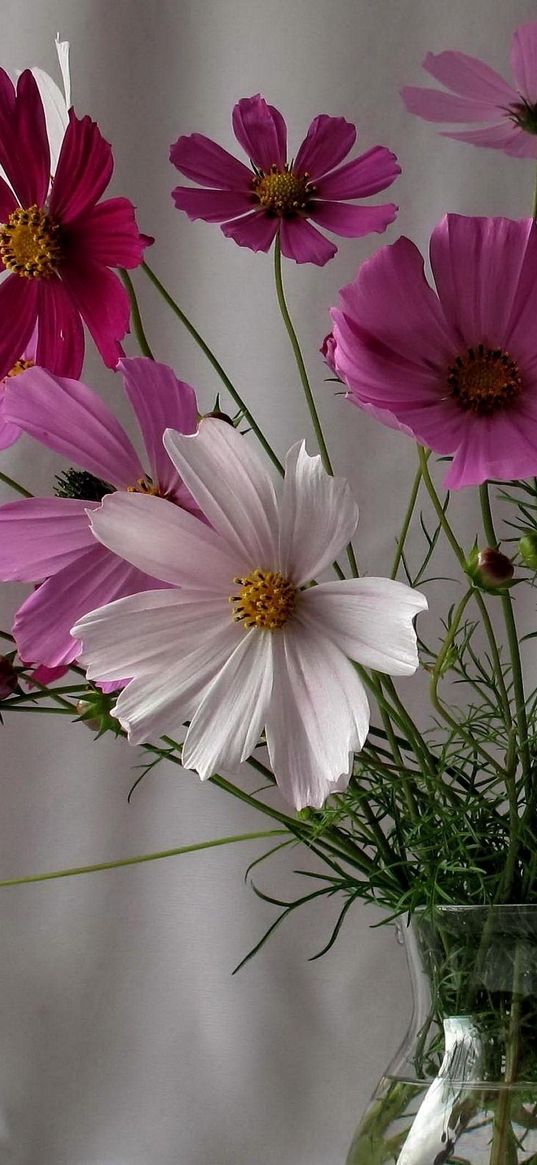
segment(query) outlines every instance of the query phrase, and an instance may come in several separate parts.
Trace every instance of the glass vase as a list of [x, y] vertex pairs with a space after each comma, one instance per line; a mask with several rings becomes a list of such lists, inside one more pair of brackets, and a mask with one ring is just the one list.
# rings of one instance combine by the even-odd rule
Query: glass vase
[[409, 926], [399, 924], [406, 948], [414, 995], [413, 1015], [404, 1042], [382, 1078], [354, 1137], [345, 1165], [537, 1165], [537, 906], [508, 905], [491, 907], [447, 906], [415, 915]]

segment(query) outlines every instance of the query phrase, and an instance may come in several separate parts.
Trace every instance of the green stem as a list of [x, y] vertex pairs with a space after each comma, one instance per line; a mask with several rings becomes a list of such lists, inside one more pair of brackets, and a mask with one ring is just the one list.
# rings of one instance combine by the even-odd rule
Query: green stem
[[121, 268], [119, 273], [126, 288], [129, 296], [131, 308], [131, 316], [135, 334], [142, 354], [151, 359], [155, 359], [147, 339], [143, 325], [137, 297], [132, 280], [127, 270]]
[[279, 473], [283, 475], [284, 471], [283, 466], [261, 430], [255, 419], [214, 354], [190, 320], [175, 301], [149, 266], [144, 261], [142, 268], [156, 289], [201, 349], [224, 384], [227, 390], [262, 446], [267, 455]]
[[270, 838], [284, 835], [287, 831], [282, 829], [276, 830], [248, 833], [220, 838], [148, 854], [84, 866], [63, 869], [34, 875], [29, 875], [8, 879], [0, 880], [0, 888], [45, 881], [120, 868], [154, 861], [238, 842]]
[[[410, 497], [400, 534], [398, 539], [396, 552], [392, 566], [390, 577], [395, 580], [403, 555], [405, 542], [409, 530], [417, 499], [422, 479], [422, 471], [421, 464], [416, 472]], [[429, 451], [426, 451], [426, 458], [430, 455]]]
[[[531, 775], [531, 759], [529, 749], [525, 694], [520, 651], [511, 595], [507, 593], [501, 595], [501, 602], [510, 654], [518, 731], [521, 766], [526, 787], [529, 793], [529, 783]], [[484, 483], [479, 489], [484, 528], [487, 539], [493, 549], [499, 545], [494, 526], [488, 490], [488, 483]]]
[[15, 491], [27, 498], [33, 497], [33, 494], [15, 480], [3, 472], [0, 472], [0, 481], [1, 481]]

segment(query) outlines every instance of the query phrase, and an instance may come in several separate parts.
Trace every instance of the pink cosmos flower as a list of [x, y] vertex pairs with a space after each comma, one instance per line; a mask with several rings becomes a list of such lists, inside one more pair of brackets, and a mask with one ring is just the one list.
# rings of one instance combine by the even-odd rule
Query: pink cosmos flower
[[239, 101], [233, 111], [232, 120], [235, 136], [251, 161], [250, 169], [212, 140], [198, 133], [181, 137], [171, 148], [170, 159], [181, 173], [201, 185], [202, 189], [178, 186], [173, 192], [175, 204], [191, 218], [220, 223], [224, 235], [255, 251], [268, 251], [278, 234], [283, 255], [300, 263], [311, 262], [322, 266], [337, 253], [337, 247], [315, 228], [313, 222], [342, 237], [361, 237], [372, 232], [383, 232], [394, 219], [398, 208], [393, 204], [373, 206], [349, 206], [348, 200], [368, 197], [390, 186], [400, 172], [396, 157], [386, 148], [377, 146], [345, 165], [340, 165], [355, 143], [357, 129], [343, 118], [320, 115], [314, 119], [293, 161], [287, 161], [287, 128], [282, 115], [258, 94]]
[[522, 479], [537, 472], [537, 229], [532, 220], [514, 221], [502, 218], [469, 218], [448, 214], [434, 230], [429, 250], [437, 292], [425, 280], [423, 259], [411, 240], [403, 237], [365, 262], [354, 281], [341, 291], [341, 307], [332, 311], [336, 369], [348, 388], [348, 399], [361, 406], [389, 411], [389, 417], [377, 416], [386, 423], [403, 427], [436, 453], [454, 457], [444, 484], [450, 488], [479, 484], [490, 478], [503, 480]]
[[53, 183], [43, 104], [36, 81], [29, 69], [21, 74], [16, 89], [7, 74], [0, 69], [0, 164], [10, 184], [0, 178], [0, 267], [8, 274], [0, 284], [0, 378], [5, 377], [24, 351], [37, 323], [38, 331], [36, 362], [58, 375], [79, 376], [84, 357], [84, 321], [106, 364], [114, 368], [121, 354], [120, 341], [129, 328], [129, 301], [126, 291], [110, 267], [135, 267], [142, 262], [144, 247], [151, 241], [137, 230], [132, 203], [122, 197], [99, 202], [114, 170], [111, 149], [89, 117], [79, 119], [71, 109]]
[[162, 446], [162, 432], [170, 423], [185, 432], [193, 432], [197, 425], [197, 407], [194, 389], [177, 379], [170, 368], [144, 358], [121, 360], [125, 389], [143, 437], [149, 466], [149, 477], [124, 429], [94, 391], [77, 381], [55, 377], [40, 367], [27, 370], [8, 387], [6, 405], [7, 419], [47, 447], [74, 461], [82, 470], [69, 469], [57, 479], [59, 496], [23, 499], [0, 507], [0, 579], [41, 583], [17, 611], [13, 631], [21, 657], [55, 669], [76, 659], [78, 645], [69, 634], [72, 623], [87, 611], [112, 599], [164, 585], [154, 577], [131, 566], [94, 541], [88, 514], [98, 507], [104, 494], [117, 490], [156, 494], [168, 500], [164, 508], [184, 507], [200, 514]]
[[438, 54], [428, 53], [422, 65], [428, 73], [452, 92], [409, 86], [403, 88], [401, 92], [408, 111], [429, 121], [444, 123], [485, 123], [482, 127], [458, 132], [448, 131], [442, 135], [478, 146], [497, 149], [516, 157], [537, 157], [537, 20], [518, 27], [512, 37], [511, 58], [514, 86], [482, 61], [457, 51], [446, 51]]
[[134, 677], [118, 698], [115, 713], [134, 744], [167, 733], [179, 733], [185, 720], [191, 721], [183, 747], [183, 763], [205, 779], [219, 766], [232, 770], [254, 750], [264, 727], [274, 775], [285, 796], [298, 808], [322, 805], [326, 797], [348, 783], [353, 753], [361, 748], [368, 732], [369, 712], [365, 689], [350, 659], [394, 675], [411, 675], [418, 665], [413, 617], [427, 606], [424, 596], [392, 580], [368, 578], [307, 585], [330, 564], [354, 533], [359, 513], [345, 481], [327, 476], [318, 457], [308, 457], [302, 442], [288, 452], [282, 498], [278, 504], [271, 477], [253, 449], [235, 429], [209, 418], [202, 421], [195, 437], [168, 431], [163, 439], [174, 464], [210, 522], [209, 528], [185, 512], [143, 495], [111, 494], [91, 516], [93, 530], [103, 545], [177, 589], [148, 592], [119, 601], [87, 615], [72, 630], [82, 641], [88, 674], [110, 680], [125, 675]]

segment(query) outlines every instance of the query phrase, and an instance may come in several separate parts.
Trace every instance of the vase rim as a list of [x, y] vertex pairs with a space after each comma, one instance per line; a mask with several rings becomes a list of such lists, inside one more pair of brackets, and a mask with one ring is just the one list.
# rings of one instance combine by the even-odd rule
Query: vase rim
[[523, 912], [537, 912], [537, 903], [494, 903], [490, 904], [439, 904], [432, 906], [419, 906], [412, 913], [418, 915], [422, 915], [429, 912], [434, 913], [440, 912], [445, 913], [449, 913], [492, 912], [496, 914], [502, 914], [512, 912], [522, 913]]

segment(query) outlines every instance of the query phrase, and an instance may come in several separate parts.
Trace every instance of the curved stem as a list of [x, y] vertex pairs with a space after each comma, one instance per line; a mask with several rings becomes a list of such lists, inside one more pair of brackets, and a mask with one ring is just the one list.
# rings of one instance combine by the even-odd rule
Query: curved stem
[[132, 280], [127, 270], [121, 268], [119, 272], [129, 296], [131, 307], [131, 316], [135, 334], [142, 354], [151, 359], [155, 359], [147, 339], [143, 325], [137, 298]]
[[284, 469], [276, 454], [270, 445], [249, 409], [212, 351], [190, 320], [175, 301], [149, 266], [144, 261], [142, 268], [156, 289], [201, 349], [222, 381], [225, 387], [258, 439], [264, 450], [279, 473], [283, 475]]
[[1, 481], [12, 489], [20, 494], [24, 497], [29, 498], [35, 496], [18, 482], [3, 472], [0, 472], [0, 481]]
[[[390, 577], [395, 580], [403, 555], [405, 542], [413, 515], [422, 478], [422, 469], [420, 464], [416, 472], [410, 497], [400, 534], [398, 539], [396, 552], [392, 566]], [[430, 455], [429, 451], [426, 451], [426, 458]]]

